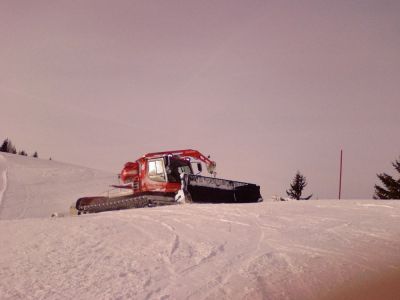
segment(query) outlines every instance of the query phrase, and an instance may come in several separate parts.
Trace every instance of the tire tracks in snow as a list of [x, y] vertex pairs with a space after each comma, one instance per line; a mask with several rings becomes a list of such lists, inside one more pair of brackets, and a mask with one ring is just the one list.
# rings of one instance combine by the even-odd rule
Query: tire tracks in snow
[[3, 197], [7, 188], [7, 173], [6, 160], [3, 155], [0, 155], [0, 173], [1, 171], [0, 178], [0, 212], [1, 212], [3, 200]]

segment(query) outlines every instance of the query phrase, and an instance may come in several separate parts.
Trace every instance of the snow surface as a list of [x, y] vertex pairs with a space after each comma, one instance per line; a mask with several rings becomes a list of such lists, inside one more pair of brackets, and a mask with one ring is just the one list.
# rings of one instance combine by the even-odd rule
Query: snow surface
[[70, 165], [9, 155], [4, 155], [0, 163], [0, 174], [7, 174], [0, 182], [0, 191], [6, 187], [0, 212], [0, 287], [0, 299], [266, 299], [384, 299], [400, 299], [400, 201], [348, 200], [319, 200], [241, 204], [190, 204], [127, 210], [72, 217], [50, 218], [48, 212], [68, 210], [72, 197], [85, 192], [93, 193], [109, 174]]
[[51, 160], [45, 160], [13, 154], [0, 153], [0, 201], [0, 219], [15, 219], [37, 217], [48, 217], [54, 212], [68, 212], [70, 205], [80, 197], [92, 194], [97, 194], [106, 192], [110, 184], [117, 183], [115, 174], [67, 164], [58, 162]]

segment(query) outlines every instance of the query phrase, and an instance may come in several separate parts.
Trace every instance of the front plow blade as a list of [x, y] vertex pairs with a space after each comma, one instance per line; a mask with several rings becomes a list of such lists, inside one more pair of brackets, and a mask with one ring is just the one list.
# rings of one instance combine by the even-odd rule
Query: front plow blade
[[185, 175], [183, 179], [182, 186], [189, 199], [193, 202], [216, 203], [242, 203], [259, 202], [263, 201], [260, 191], [260, 186], [254, 184], [235, 181], [217, 178], [208, 177], [196, 175]]

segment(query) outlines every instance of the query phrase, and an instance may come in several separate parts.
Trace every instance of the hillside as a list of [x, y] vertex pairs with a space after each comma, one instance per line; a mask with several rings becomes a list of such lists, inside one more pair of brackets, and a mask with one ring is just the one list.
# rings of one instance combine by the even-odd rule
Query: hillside
[[400, 275], [400, 201], [348, 200], [327, 200], [255, 203], [251, 204], [192, 204], [109, 212], [76, 217], [50, 218], [49, 213], [63, 210], [74, 199], [88, 192], [93, 193], [110, 183], [113, 175], [70, 165], [3, 154], [0, 158], [0, 195], [2, 194], [0, 229], [0, 295], [2, 299], [105, 299], [344, 299], [394, 299], [400, 297], [398, 285]]
[[54, 212], [68, 212], [70, 205], [80, 197], [86, 195], [102, 193], [108, 190], [109, 185], [116, 182], [116, 178], [115, 174], [105, 172], [58, 162], [51, 160], [46, 160], [5, 153], [0, 153], [0, 219], [16, 219], [27, 218], [48, 217]]

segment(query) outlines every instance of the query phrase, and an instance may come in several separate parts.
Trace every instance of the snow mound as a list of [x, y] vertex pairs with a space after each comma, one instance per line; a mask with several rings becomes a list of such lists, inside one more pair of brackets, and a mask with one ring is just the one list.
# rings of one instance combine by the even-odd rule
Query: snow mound
[[106, 191], [108, 187], [111, 183], [115, 183], [116, 177], [114, 174], [82, 167], [71, 165], [50, 160], [46, 160], [4, 153], [0, 153], [0, 219], [16, 219], [27, 218], [48, 217], [55, 212], [68, 212], [70, 205], [80, 197], [90, 195], [95, 195]]

